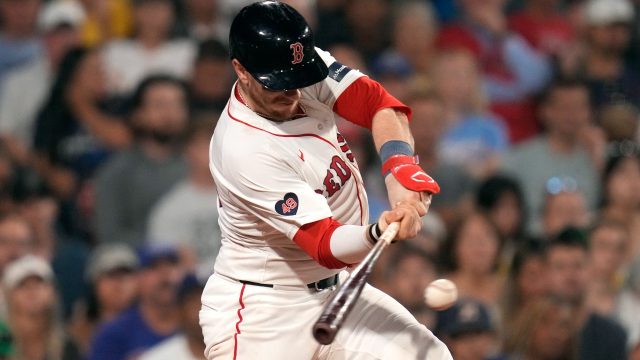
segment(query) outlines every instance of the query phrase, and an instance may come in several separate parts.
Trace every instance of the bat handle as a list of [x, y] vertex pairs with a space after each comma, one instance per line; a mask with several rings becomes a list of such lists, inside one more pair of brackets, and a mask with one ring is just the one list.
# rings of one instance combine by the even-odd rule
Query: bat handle
[[399, 230], [400, 224], [399, 222], [391, 222], [382, 234], [379, 239], [379, 241], [384, 241], [388, 244], [389, 244], [393, 241]]

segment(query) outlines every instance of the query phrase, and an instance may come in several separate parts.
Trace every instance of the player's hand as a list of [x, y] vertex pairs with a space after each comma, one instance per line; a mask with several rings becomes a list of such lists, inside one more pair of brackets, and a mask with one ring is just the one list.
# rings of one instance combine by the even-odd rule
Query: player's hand
[[424, 216], [428, 210], [431, 203], [432, 194], [425, 192], [418, 192], [410, 190], [405, 187], [392, 175], [385, 176], [385, 183], [387, 190], [389, 202], [393, 210], [396, 206], [396, 204], [404, 202], [422, 202], [426, 209], [424, 213], [420, 213], [420, 216]]
[[413, 200], [415, 201], [407, 201], [399, 202], [392, 210], [383, 212], [379, 218], [378, 225], [381, 231], [385, 231], [389, 224], [393, 222], [399, 222], [400, 224], [399, 230], [395, 240], [404, 240], [414, 238], [420, 230], [422, 226], [421, 216], [427, 213], [427, 208], [423, 202]]

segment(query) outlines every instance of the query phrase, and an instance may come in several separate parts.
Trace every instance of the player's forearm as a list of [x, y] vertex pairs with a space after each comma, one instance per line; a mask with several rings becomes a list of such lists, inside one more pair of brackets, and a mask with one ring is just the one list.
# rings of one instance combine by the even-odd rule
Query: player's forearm
[[322, 266], [336, 269], [360, 262], [372, 247], [375, 240], [374, 236], [380, 234], [370, 235], [369, 225], [344, 225], [330, 218], [320, 220], [306, 224], [301, 227], [296, 234], [293, 241]]
[[411, 134], [408, 119], [405, 113], [391, 108], [384, 108], [376, 113], [373, 118], [371, 131], [377, 151], [379, 152], [383, 144], [391, 140], [397, 140], [407, 142], [413, 149], [414, 145], [414, 140]]

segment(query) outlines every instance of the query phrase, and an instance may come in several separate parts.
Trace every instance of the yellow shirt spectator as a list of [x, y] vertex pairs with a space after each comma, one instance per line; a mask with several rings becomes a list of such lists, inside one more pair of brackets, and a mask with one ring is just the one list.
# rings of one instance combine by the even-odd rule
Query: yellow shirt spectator
[[82, 28], [82, 40], [84, 45], [88, 47], [97, 46], [111, 39], [128, 37], [132, 31], [132, 12], [130, 0], [81, 0], [85, 7], [87, 14], [87, 18]]

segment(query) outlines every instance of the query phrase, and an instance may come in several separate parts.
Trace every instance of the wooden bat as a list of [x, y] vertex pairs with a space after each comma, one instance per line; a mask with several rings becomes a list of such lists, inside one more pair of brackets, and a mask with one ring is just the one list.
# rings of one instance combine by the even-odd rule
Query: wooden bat
[[399, 229], [399, 222], [390, 223], [377, 242], [364, 259], [353, 271], [343, 284], [339, 288], [334, 296], [325, 307], [313, 327], [313, 336], [320, 344], [327, 345], [333, 342], [336, 335], [345, 321], [360, 295], [368, 277], [374, 265], [382, 251], [393, 241]]

